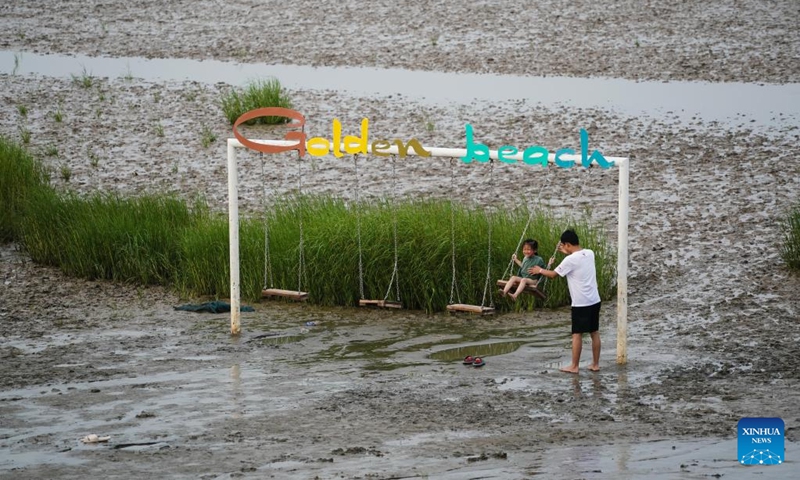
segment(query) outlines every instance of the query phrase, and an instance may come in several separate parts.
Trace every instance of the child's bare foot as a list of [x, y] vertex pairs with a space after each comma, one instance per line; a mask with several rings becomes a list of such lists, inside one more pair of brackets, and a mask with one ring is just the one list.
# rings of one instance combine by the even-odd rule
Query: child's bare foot
[[590, 365], [586, 368], [589, 370], [593, 372], [599, 372], [600, 368], [599, 365]]
[[571, 365], [569, 366], [560, 368], [560, 371], [563, 372], [567, 373], [578, 374], [579, 370], [577, 366], [573, 366]]
[[504, 297], [507, 296], [507, 292], [504, 290], [499, 290], [500, 295]]
[[516, 301], [517, 299], [517, 295], [515, 294], [510, 294], [509, 296], [512, 300]]

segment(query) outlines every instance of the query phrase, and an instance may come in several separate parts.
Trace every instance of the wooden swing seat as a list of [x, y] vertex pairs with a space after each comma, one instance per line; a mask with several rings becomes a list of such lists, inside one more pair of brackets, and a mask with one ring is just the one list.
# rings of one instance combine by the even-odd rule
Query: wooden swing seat
[[494, 314], [495, 309], [490, 307], [485, 307], [476, 305], [462, 304], [451, 304], [447, 306], [447, 310], [452, 313], [463, 312], [471, 313], [475, 313], [483, 315], [489, 315]]
[[279, 297], [297, 301], [303, 301], [307, 300], [308, 296], [308, 292], [295, 291], [279, 289], [269, 288], [271, 289], [264, 289], [262, 292], [262, 298], [275, 297]]
[[[547, 300], [546, 294], [540, 290], [536, 286], [528, 284], [523, 291], [523, 292], [532, 294], [537, 297], [543, 300]], [[507, 285], [508, 281], [506, 280], [498, 280], [496, 284], [502, 289]]]
[[402, 307], [402, 303], [396, 301], [382, 300], [365, 300], [363, 299], [359, 301], [359, 306], [363, 307], [368, 306], [373, 306], [381, 308], [388, 308], [401, 309]]

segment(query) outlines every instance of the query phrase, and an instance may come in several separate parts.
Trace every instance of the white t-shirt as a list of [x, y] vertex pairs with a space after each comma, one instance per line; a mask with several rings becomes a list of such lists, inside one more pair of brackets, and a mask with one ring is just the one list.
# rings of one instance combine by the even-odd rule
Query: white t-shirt
[[594, 305], [601, 301], [599, 294], [596, 277], [595, 260], [595, 256], [593, 251], [588, 249], [583, 249], [569, 255], [553, 270], [562, 277], [566, 277], [573, 307], [581, 307]]

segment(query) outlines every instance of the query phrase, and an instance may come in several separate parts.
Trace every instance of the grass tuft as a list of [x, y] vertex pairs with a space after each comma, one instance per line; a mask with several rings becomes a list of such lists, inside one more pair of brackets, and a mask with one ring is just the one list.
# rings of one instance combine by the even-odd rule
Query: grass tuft
[[83, 67], [82, 73], [78, 75], [73, 74], [71, 75], [73, 83], [74, 84], [81, 87], [81, 88], [88, 89], [92, 87], [94, 83], [94, 79], [92, 75], [88, 73], [85, 67]]
[[24, 127], [19, 127], [20, 136], [21, 140], [24, 145], [28, 145], [30, 143], [31, 137], [31, 131], [28, 129]]
[[211, 144], [217, 140], [217, 136], [213, 132], [208, 126], [204, 125], [201, 132], [201, 143], [204, 148], [208, 148]]
[[[221, 100], [221, 107], [231, 126], [244, 113], [258, 108], [277, 107], [292, 108], [292, 102], [276, 78], [252, 82], [243, 91], [233, 90], [224, 95]], [[272, 125], [286, 123], [288, 119], [281, 117], [262, 117], [248, 122], [248, 124], [263, 124]]]

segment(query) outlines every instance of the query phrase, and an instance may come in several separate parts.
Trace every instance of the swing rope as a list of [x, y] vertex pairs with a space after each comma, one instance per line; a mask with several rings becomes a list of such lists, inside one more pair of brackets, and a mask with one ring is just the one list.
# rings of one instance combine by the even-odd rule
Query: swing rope
[[363, 272], [363, 258], [362, 249], [361, 226], [360, 201], [360, 188], [358, 168], [358, 154], [354, 154], [354, 167], [356, 180], [355, 185], [355, 204], [357, 224], [358, 261], [359, 275], [359, 292], [361, 300], [365, 300]]
[[396, 302], [400, 302], [399, 276], [398, 263], [398, 224], [396, 203], [397, 191], [396, 156], [392, 155], [391, 159], [392, 173], [392, 194], [391, 205], [393, 220], [394, 264], [392, 276], [383, 301], [387, 300], [391, 291], [392, 285], [394, 282], [396, 291], [395, 298]]
[[261, 171], [262, 185], [261, 206], [263, 214], [264, 232], [264, 267], [263, 290], [273, 287], [274, 283], [270, 254], [269, 229], [269, 224], [266, 206], [266, 198], [267, 194], [265, 172], [265, 154], [261, 152]]
[[[298, 216], [299, 234], [299, 245], [298, 274], [298, 286], [297, 291], [299, 292], [303, 290], [301, 288], [302, 284], [302, 275], [305, 269], [304, 246], [304, 237], [303, 220], [302, 209]], [[298, 197], [301, 202], [303, 202], [302, 193], [302, 158], [298, 153]]]
[[451, 248], [452, 270], [452, 277], [449, 303], [450, 305], [454, 304], [454, 296], [458, 296], [458, 303], [461, 303], [460, 293], [458, 291], [456, 287], [456, 266], [455, 243], [455, 223], [454, 200], [453, 193], [455, 190], [455, 167], [454, 163], [455, 159], [451, 157], [450, 161], [451, 171], [450, 198], [451, 228]]
[[[491, 273], [492, 245], [492, 220], [491, 207], [487, 207], [486, 214], [488, 226], [488, 234], [487, 269], [481, 307], [485, 306], [487, 296]], [[493, 175], [494, 161], [490, 159], [490, 167], [489, 190], [493, 191]], [[494, 308], [493, 296], [490, 296], [490, 307]]]

